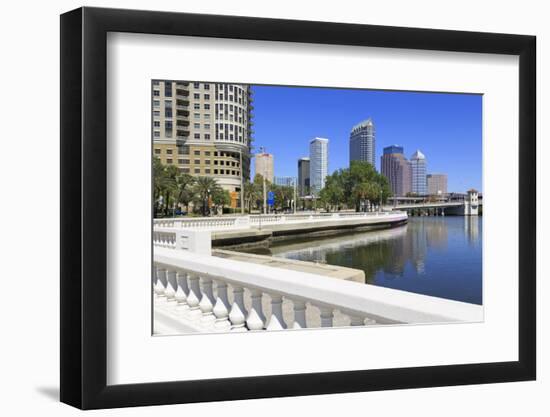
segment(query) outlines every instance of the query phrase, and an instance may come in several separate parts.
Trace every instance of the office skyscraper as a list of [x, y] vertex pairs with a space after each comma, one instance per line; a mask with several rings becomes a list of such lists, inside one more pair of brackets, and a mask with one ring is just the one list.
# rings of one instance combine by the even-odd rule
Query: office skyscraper
[[310, 157], [303, 157], [298, 160], [298, 190], [299, 196], [305, 196], [310, 194]]
[[412, 184], [411, 165], [404, 155], [403, 151], [403, 147], [396, 145], [385, 147], [381, 159], [381, 172], [388, 180], [393, 196], [404, 196], [409, 192], [411, 192]]
[[273, 155], [268, 153], [259, 153], [255, 155], [255, 175], [259, 174], [263, 176], [269, 182], [273, 183], [274, 175], [274, 162]]
[[430, 174], [427, 174], [427, 190], [428, 194], [433, 195], [442, 195], [447, 194], [447, 174], [434, 173]]
[[249, 85], [165, 80], [153, 80], [152, 87], [153, 153], [163, 164], [176, 166], [180, 172], [196, 176], [214, 177], [220, 186], [229, 191], [238, 191], [241, 186], [241, 169], [245, 179], [250, 177], [249, 147], [251, 136], [250, 122], [252, 105], [251, 91]]
[[352, 128], [350, 135], [349, 147], [350, 161], [365, 161], [370, 163], [375, 168], [375, 127], [371, 118], [368, 119], [358, 124]]
[[310, 141], [310, 179], [311, 193], [314, 195], [318, 195], [320, 191], [325, 185], [325, 180], [328, 173], [328, 144], [329, 140], [325, 138], [320, 138], [316, 137]]
[[412, 192], [421, 195], [425, 195], [428, 193], [427, 190], [426, 173], [427, 167], [427, 163], [424, 153], [423, 155], [418, 149], [412, 156], [410, 161], [411, 165], [412, 183]]

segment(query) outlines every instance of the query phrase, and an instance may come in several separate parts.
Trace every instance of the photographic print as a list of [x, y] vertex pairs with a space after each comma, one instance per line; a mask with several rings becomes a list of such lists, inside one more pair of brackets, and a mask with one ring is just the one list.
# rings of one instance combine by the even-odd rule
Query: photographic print
[[162, 335], [342, 327], [483, 322], [482, 232], [483, 228], [482, 149], [482, 95], [435, 92], [418, 92], [223, 83], [208, 81], [152, 80], [151, 95], [153, 198], [153, 335]]

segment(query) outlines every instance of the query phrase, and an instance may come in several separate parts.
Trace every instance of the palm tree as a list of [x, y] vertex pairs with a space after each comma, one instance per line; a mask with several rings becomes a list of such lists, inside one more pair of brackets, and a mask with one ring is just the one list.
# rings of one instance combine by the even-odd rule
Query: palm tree
[[180, 174], [176, 179], [177, 191], [177, 202], [182, 204], [186, 207], [186, 212], [189, 212], [189, 203], [193, 200], [194, 194], [192, 187], [195, 183], [195, 178], [188, 174]]
[[172, 198], [177, 191], [176, 178], [178, 174], [178, 169], [173, 165], [167, 165], [164, 169], [164, 174], [162, 182], [163, 195], [164, 211], [165, 216], [169, 216], [169, 209], [174, 206], [174, 199]]
[[252, 204], [253, 202], [257, 202], [261, 197], [261, 192], [258, 188], [256, 184], [251, 182], [246, 182], [244, 185], [244, 196], [245, 204], [247, 205], [249, 214], [251, 212]]
[[167, 215], [171, 200], [171, 197], [176, 188], [176, 184], [177, 168], [174, 166], [164, 166], [156, 156], [153, 161], [153, 188], [154, 206], [155, 216], [160, 210], [160, 201], [162, 197], [165, 215]]
[[212, 194], [220, 188], [215, 179], [208, 177], [197, 177], [195, 181], [194, 190], [198, 198], [202, 204], [201, 210], [203, 215], [207, 215], [208, 202]]

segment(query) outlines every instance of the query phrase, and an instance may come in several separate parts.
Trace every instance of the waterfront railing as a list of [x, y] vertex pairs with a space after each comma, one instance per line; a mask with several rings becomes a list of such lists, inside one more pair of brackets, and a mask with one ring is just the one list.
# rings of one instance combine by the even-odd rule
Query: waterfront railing
[[[156, 246], [154, 252], [154, 270], [152, 278], [156, 319], [160, 323], [171, 323], [173, 328], [182, 331], [205, 332], [298, 329], [312, 327], [314, 321], [322, 327], [333, 327], [335, 314], [347, 316], [350, 326], [421, 323], [476, 322], [484, 320], [482, 306], [342, 280], [315, 274], [277, 268], [205, 255], [189, 251]], [[292, 305], [292, 318], [284, 320], [282, 302]], [[262, 300], [265, 296], [271, 308], [264, 310]], [[317, 320], [308, 320], [312, 313], [318, 314]], [[248, 302], [243, 301], [246, 291]]]

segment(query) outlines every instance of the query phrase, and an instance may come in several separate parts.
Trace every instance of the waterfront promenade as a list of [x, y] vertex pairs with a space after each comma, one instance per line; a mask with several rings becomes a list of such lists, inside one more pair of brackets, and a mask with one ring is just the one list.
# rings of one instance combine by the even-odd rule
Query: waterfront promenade
[[361, 231], [392, 227], [406, 223], [408, 217], [405, 212], [397, 212], [384, 211], [380, 212], [357, 213], [353, 212], [329, 213], [315, 213], [279, 215], [274, 214], [245, 216], [229, 216], [190, 218], [155, 219], [153, 237], [154, 241], [172, 238], [177, 241], [174, 235], [183, 229], [192, 230], [207, 230], [211, 232], [213, 246], [233, 246], [256, 245], [260, 242], [266, 243], [272, 240], [280, 240], [290, 237], [309, 236], [307, 237], [322, 236], [345, 233], [351, 231]]
[[[177, 334], [199, 332], [250, 331], [351, 326], [465, 322], [474, 322], [483, 320], [482, 306], [370, 285], [345, 278], [346, 271], [329, 273], [309, 262], [281, 265], [284, 260], [270, 262], [267, 258], [251, 261], [246, 255], [217, 254], [212, 248], [212, 235], [222, 230], [260, 230], [259, 221], [263, 228], [286, 225], [278, 231], [285, 231], [289, 225], [303, 230], [339, 220], [332, 213], [314, 218], [282, 218], [276, 215], [264, 223], [264, 219], [241, 218], [175, 219], [155, 221], [154, 235], [154, 273], [153, 278], [154, 334]], [[341, 220], [360, 227], [382, 225], [389, 227], [403, 221], [403, 215], [382, 213], [365, 215], [351, 214]]]

